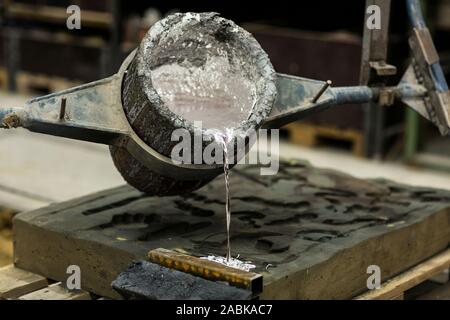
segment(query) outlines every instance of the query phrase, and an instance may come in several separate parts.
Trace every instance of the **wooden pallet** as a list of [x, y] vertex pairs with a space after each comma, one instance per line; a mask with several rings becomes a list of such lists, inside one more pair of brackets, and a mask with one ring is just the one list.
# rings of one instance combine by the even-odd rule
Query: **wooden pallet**
[[26, 72], [19, 72], [16, 77], [17, 87], [17, 91], [24, 94], [33, 94], [45, 92], [51, 93], [56, 92], [76, 86], [82, 84], [82, 82], [78, 81], [71, 80], [59, 77], [54, 77], [41, 74], [34, 74]]
[[13, 209], [2, 207], [0, 205], [0, 230], [6, 228], [11, 228], [12, 224], [12, 220], [13, 216], [15, 213]]
[[[450, 267], [450, 249], [449, 249], [429, 259], [406, 271], [382, 284], [381, 288], [369, 291], [357, 297], [356, 300], [403, 300], [405, 297], [405, 292], [435, 277], [440, 274], [445, 273], [447, 274], [447, 282], [443, 284], [444, 289], [450, 286], [448, 279], [448, 270]], [[446, 291], [448, 296], [440, 296], [439, 299], [450, 299], [450, 290], [444, 290], [440, 287], [439, 291]]]
[[7, 72], [5, 68], [0, 68], [0, 89], [5, 90], [7, 89], [8, 85], [8, 79]]
[[12, 263], [13, 259], [13, 253], [12, 234], [12, 230], [8, 228], [3, 228], [5, 229], [0, 229], [0, 267]]
[[[423, 293], [418, 299], [433, 299], [450, 300], [450, 283], [448, 280], [448, 270], [450, 266], [450, 248], [442, 253], [435, 256], [393, 278], [383, 284], [380, 289], [373, 290], [356, 297], [356, 300], [403, 300], [405, 297], [405, 292], [414, 288], [427, 281], [445, 273], [446, 277], [446, 282], [441, 280], [442, 284], [432, 290]], [[0, 268], [0, 300], [91, 300], [96, 299], [84, 290], [70, 291], [63, 287], [61, 282], [53, 282], [39, 275], [17, 268], [12, 265], [10, 265]]]
[[332, 126], [315, 125], [311, 124], [294, 122], [284, 127], [289, 133], [289, 139], [294, 143], [309, 147], [314, 147], [324, 142], [324, 139], [330, 139], [348, 142], [350, 141], [352, 153], [356, 156], [361, 157], [364, 155], [364, 139], [361, 131], [354, 129], [342, 129]]
[[13, 210], [6, 208], [0, 207], [0, 267], [12, 263], [13, 257], [12, 232], [11, 228], [12, 222], [12, 218], [14, 214]]
[[60, 282], [53, 282], [39, 275], [17, 268], [12, 265], [9, 265], [4, 267], [0, 268], [0, 300], [92, 300], [91, 294], [83, 290], [70, 291], [63, 286]]
[[[67, 11], [65, 7], [46, 5], [40, 5], [16, 3], [10, 3], [7, 7], [6, 13], [9, 17], [17, 19], [21, 18], [29, 20], [49, 22], [65, 24], [68, 16]], [[113, 17], [110, 12], [106, 12], [83, 9], [82, 12], [82, 20], [83, 26], [91, 27], [108, 28], [112, 25]]]

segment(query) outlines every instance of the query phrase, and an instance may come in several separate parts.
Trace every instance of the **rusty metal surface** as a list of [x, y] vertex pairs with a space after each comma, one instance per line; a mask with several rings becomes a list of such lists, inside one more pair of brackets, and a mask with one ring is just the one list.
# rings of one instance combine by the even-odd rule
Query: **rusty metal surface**
[[259, 274], [229, 267], [215, 262], [174, 251], [160, 248], [149, 251], [148, 258], [153, 262], [167, 267], [202, 277], [206, 279], [217, 281], [224, 281], [229, 283], [234, 286], [249, 290], [255, 294], [261, 293], [263, 289], [263, 277]]

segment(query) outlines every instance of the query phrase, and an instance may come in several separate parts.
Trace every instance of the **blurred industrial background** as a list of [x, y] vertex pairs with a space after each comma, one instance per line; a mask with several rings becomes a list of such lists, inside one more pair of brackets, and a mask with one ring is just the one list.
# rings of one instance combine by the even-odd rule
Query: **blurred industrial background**
[[[0, 106], [20, 105], [30, 98], [95, 80], [113, 74], [127, 55], [136, 47], [145, 33], [156, 21], [173, 12], [202, 11], [215, 11], [239, 24], [252, 33], [269, 55], [277, 72], [324, 80], [332, 80], [336, 86], [357, 85], [360, 81], [365, 0], [300, 2], [291, 7], [290, 2], [270, 2], [260, 5], [241, 7], [237, 1], [186, 1], [60, 0], [2, 0], [0, 6]], [[437, 129], [413, 111], [398, 104], [393, 106], [373, 109], [370, 105], [345, 105], [323, 112], [284, 128], [281, 156], [307, 159], [317, 166], [337, 168], [360, 177], [375, 177], [382, 176], [410, 184], [450, 188], [450, 145], [447, 138], [440, 137]], [[123, 180], [114, 168], [107, 147], [18, 131], [0, 132], [0, 205], [3, 209], [0, 214], [0, 265], [10, 262], [12, 251], [10, 243], [10, 217], [14, 212], [36, 208], [52, 202], [61, 201], [122, 184]], [[388, 62], [399, 66], [399, 71], [390, 80], [393, 85], [398, 82], [410, 58], [407, 40], [408, 24], [404, 1], [392, 1]], [[432, 33], [448, 80], [450, 73], [450, 0], [422, 1]], [[66, 23], [68, 15], [65, 9], [72, 3], [81, 7], [81, 30], [67, 30]]]

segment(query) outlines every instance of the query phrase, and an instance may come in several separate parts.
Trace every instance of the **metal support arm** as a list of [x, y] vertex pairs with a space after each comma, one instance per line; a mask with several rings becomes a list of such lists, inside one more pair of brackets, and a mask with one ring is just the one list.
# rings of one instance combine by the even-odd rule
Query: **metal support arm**
[[[278, 128], [293, 121], [299, 120], [333, 106], [346, 104], [363, 103], [373, 101], [377, 101], [380, 97], [380, 89], [366, 86], [332, 87], [328, 87], [327, 82], [298, 77], [288, 75], [278, 74], [278, 99], [269, 117], [264, 124], [264, 128]], [[422, 99], [426, 93], [426, 89], [422, 85], [403, 82], [396, 86], [382, 89], [391, 91], [395, 98], [402, 99]], [[327, 88], [317, 100], [316, 102], [312, 102], [316, 95], [325, 85]]]

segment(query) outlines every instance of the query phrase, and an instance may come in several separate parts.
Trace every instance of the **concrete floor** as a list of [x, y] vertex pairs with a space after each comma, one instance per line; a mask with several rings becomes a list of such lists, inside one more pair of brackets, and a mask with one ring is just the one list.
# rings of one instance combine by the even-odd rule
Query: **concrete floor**
[[[10, 207], [20, 211], [34, 209], [48, 204], [52, 202], [59, 202], [123, 184], [123, 180], [113, 164], [106, 146], [32, 133], [21, 129], [0, 131], [0, 199], [0, 206]], [[306, 160], [316, 166], [337, 169], [361, 178], [374, 178], [383, 177], [403, 183], [414, 185], [450, 189], [450, 174], [423, 169], [409, 167], [402, 164], [355, 158], [351, 154], [331, 149], [311, 149], [297, 146], [283, 142], [280, 146], [280, 155], [285, 158], [298, 158]], [[24, 103], [28, 97], [20, 96], [14, 96], [0, 92], [0, 107], [9, 107], [18, 106]]]

